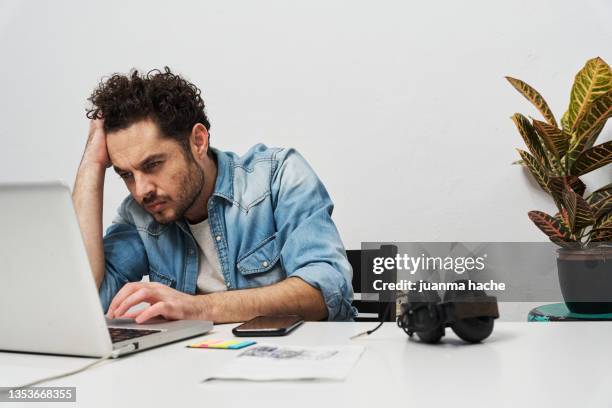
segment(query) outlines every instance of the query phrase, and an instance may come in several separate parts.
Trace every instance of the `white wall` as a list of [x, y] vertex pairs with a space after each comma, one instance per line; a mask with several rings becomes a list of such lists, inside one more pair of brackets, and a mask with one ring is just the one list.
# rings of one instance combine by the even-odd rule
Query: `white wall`
[[[189, 78], [202, 89], [212, 123], [212, 143], [221, 149], [243, 152], [254, 143], [297, 147], [319, 173], [336, 203], [335, 219], [347, 246], [358, 247], [361, 241], [420, 240], [501, 241], [546, 240], [525, 216], [529, 209], [553, 210], [552, 204], [527, 178], [522, 168], [510, 165], [523, 143], [509, 118], [515, 112], [538, 115], [504, 79], [504, 74], [521, 78], [541, 91], [559, 118], [565, 110], [573, 77], [587, 59], [599, 55], [612, 64], [612, 3], [608, 1], [384, 1], [234, 1], [198, 2], [107, 1], [96, 3], [71, 1], [35, 2], [0, 0], [0, 181], [61, 179], [72, 184], [86, 137], [85, 100], [101, 76], [137, 67], [146, 70], [167, 65]], [[105, 225], [127, 191], [116, 175], [109, 173], [106, 184]], [[596, 187], [611, 180], [610, 166], [586, 178]], [[609, 124], [600, 141], [611, 139], [612, 128]]]

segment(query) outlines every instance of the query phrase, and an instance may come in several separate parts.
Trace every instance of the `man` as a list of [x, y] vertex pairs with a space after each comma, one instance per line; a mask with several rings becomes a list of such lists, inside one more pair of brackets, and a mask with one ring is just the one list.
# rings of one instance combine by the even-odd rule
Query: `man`
[[[260, 143], [241, 156], [209, 147], [209, 123], [199, 89], [167, 68], [162, 72], [156, 70], [142, 76], [135, 70], [129, 75], [114, 75], [102, 82], [89, 99], [93, 105], [87, 115], [91, 120], [89, 136], [75, 182], [73, 199], [88, 256], [104, 309], [110, 318], [129, 317], [141, 323], [159, 315], [167, 319], [205, 319], [219, 323], [249, 320], [257, 315], [298, 314], [309, 320], [349, 320], [353, 318], [351, 272], [340, 237], [331, 218], [333, 205], [323, 185], [303, 158], [293, 149], [268, 148]], [[102, 237], [103, 188], [106, 169], [111, 166], [124, 181], [130, 193], [119, 207], [117, 217]], [[142, 302], [151, 305], [135, 312], [127, 310]], [[150, 282], [140, 282], [148, 274]]]

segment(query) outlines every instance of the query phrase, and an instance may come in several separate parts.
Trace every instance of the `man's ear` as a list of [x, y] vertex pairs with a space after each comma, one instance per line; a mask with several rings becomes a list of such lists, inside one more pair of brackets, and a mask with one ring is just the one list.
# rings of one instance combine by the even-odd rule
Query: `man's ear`
[[208, 154], [209, 144], [209, 135], [208, 131], [204, 125], [200, 123], [196, 123], [193, 127], [191, 132], [190, 139], [190, 144], [194, 157], [202, 159]]

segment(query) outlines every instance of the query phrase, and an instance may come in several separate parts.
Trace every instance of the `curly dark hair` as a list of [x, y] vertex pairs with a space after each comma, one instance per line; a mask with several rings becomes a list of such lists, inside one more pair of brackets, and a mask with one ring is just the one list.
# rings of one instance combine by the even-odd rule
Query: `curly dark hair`
[[93, 106], [87, 110], [87, 118], [92, 119], [104, 119], [104, 131], [109, 132], [121, 130], [126, 128], [138, 121], [150, 118], [159, 126], [164, 136], [174, 139], [181, 144], [184, 148], [188, 148], [188, 138], [195, 123], [201, 123], [209, 130], [210, 124], [205, 111], [205, 105], [201, 96], [201, 92], [197, 87], [180, 76], [172, 73], [170, 69], [166, 66], [163, 71], [156, 69], [150, 71], [145, 75], [140, 75], [137, 69], [132, 69], [128, 75], [114, 74], [107, 79], [103, 79], [88, 99]]

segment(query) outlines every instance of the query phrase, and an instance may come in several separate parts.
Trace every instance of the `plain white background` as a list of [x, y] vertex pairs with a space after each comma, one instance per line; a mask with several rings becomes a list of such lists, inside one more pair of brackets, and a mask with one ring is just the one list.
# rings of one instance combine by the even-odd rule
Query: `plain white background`
[[[529, 221], [525, 213], [533, 208], [553, 212], [552, 202], [531, 182], [522, 168], [509, 164], [518, 158], [515, 147], [525, 148], [510, 118], [514, 111], [537, 117], [538, 113], [504, 79], [505, 74], [521, 78], [542, 92], [559, 119], [567, 106], [572, 78], [588, 58], [600, 56], [612, 64], [612, 4], [608, 1], [347, 1], [175, 1], [33, 2], [0, 0], [0, 182], [60, 179], [72, 186], [85, 141], [88, 123], [85, 117], [86, 99], [101, 77], [135, 67], [145, 71], [167, 65], [201, 87], [212, 124], [211, 143], [218, 148], [242, 153], [259, 141], [271, 146], [292, 146], [300, 150], [322, 178], [336, 204], [334, 217], [347, 248], [357, 248], [361, 241], [542, 241], [547, 239]], [[127, 190], [112, 171], [106, 181], [104, 221], [107, 226]], [[610, 166], [584, 178], [592, 190], [610, 181]], [[608, 125], [599, 142], [611, 139], [612, 127]]]

